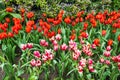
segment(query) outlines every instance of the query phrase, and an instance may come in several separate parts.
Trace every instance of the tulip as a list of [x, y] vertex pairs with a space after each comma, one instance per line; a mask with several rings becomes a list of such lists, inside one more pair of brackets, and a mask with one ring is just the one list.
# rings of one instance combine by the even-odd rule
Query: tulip
[[54, 51], [57, 51], [59, 47], [60, 46], [56, 45], [54, 47]]
[[89, 65], [88, 68], [90, 72], [95, 72], [95, 71], [93, 67], [93, 65]]
[[104, 53], [103, 53], [105, 57], [109, 57], [110, 55], [110, 51], [104, 51]]
[[111, 50], [111, 46], [107, 46], [106, 50], [109, 51]]
[[57, 45], [58, 44], [56, 40], [55, 39], [52, 43], [53, 45]]
[[46, 41], [45, 40], [41, 40], [40, 43], [40, 45], [43, 45], [41, 46], [45, 45]]
[[28, 49], [31, 49], [33, 47], [33, 43], [28, 43], [26, 44]]
[[61, 40], [61, 36], [62, 35], [58, 34], [55, 36], [56, 40]]
[[105, 64], [110, 65], [110, 61], [109, 60], [105, 60]]
[[44, 53], [42, 56], [42, 59], [45, 63], [47, 61], [47, 57]]
[[41, 66], [41, 61], [39, 60], [37, 60], [35, 66], [37, 67]]
[[33, 52], [34, 56], [34, 57], [39, 58], [40, 58], [41, 55], [39, 51], [35, 51]]
[[79, 65], [83, 67], [87, 66], [86, 65], [86, 59], [82, 59], [79, 61]]
[[70, 50], [76, 50], [77, 49], [77, 45], [76, 42], [75, 42], [72, 40], [69, 41], [69, 46]]
[[93, 45], [91, 46], [94, 50], [95, 49], [97, 48], [95, 44], [91, 44]]
[[93, 60], [92, 59], [88, 59], [88, 64], [91, 65], [93, 64]]
[[105, 60], [102, 58], [100, 58], [100, 62], [103, 63]]
[[36, 63], [35, 59], [32, 59], [30, 63], [32, 67], [33, 65], [33, 68], [36, 64]]
[[64, 51], [67, 50], [68, 46], [64, 43], [63, 43], [60, 48], [62, 48], [60, 49]]
[[26, 50], [27, 49], [27, 45], [25, 44], [21, 44], [20, 47], [22, 50]]
[[78, 66], [78, 69], [79, 73], [83, 73], [83, 67], [82, 66]]

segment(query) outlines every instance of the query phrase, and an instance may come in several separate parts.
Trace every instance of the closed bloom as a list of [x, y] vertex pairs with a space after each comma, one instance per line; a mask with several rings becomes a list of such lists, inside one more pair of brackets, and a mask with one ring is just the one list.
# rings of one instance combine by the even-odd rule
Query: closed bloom
[[8, 12], [13, 12], [13, 8], [11, 7], [7, 7], [6, 10]]
[[58, 44], [56, 40], [55, 39], [52, 43], [53, 45], [57, 45]]
[[46, 42], [44, 46], [47, 47], [48, 46], [48, 42]]
[[101, 45], [100, 44], [100, 40], [101, 39], [97, 38], [95, 40], [94, 38], [93, 44], [95, 44], [97, 46]]
[[108, 45], [111, 46], [112, 46], [113, 42], [113, 40], [111, 39], [108, 40]]
[[102, 36], [105, 36], [106, 34], [106, 30], [102, 30]]
[[78, 71], [79, 73], [83, 73], [83, 67], [82, 66], [78, 66]]
[[47, 50], [49, 49], [45, 49], [45, 54], [47, 54], [47, 55], [52, 53], [51, 49]]
[[32, 12], [28, 12], [27, 14], [27, 18], [32, 18], [34, 15], [34, 13]]
[[111, 46], [107, 46], [106, 50], [109, 51], [111, 50]]
[[91, 44], [93, 45], [91, 46], [94, 50], [95, 49], [97, 48], [95, 44]]
[[105, 64], [110, 65], [110, 61], [109, 60], [105, 60]]
[[92, 59], [88, 59], [88, 64], [91, 65], [93, 64], [93, 60]]
[[43, 45], [41, 46], [45, 45], [46, 41], [45, 40], [41, 40], [40, 43], [40, 45]]
[[83, 38], [88, 38], [88, 33], [84, 32], [81, 32], [80, 36]]
[[33, 65], [33, 67], [36, 66], [36, 62], [35, 59], [32, 59], [30, 63], [32, 67]]
[[60, 46], [56, 45], [54, 47], [54, 51], [57, 51], [59, 47]]
[[40, 42], [40, 45], [46, 47], [48, 46], [48, 42], [46, 42], [46, 41], [42, 39]]
[[120, 62], [118, 62], [118, 68], [120, 71]]
[[70, 24], [71, 23], [71, 19], [68, 17], [64, 19], [64, 21], [66, 24]]
[[89, 65], [88, 68], [90, 72], [95, 72], [95, 68], [94, 70], [93, 65]]
[[118, 40], [120, 43], [120, 35], [118, 35]]
[[36, 58], [40, 58], [41, 55], [39, 51], [34, 51], [33, 53]]
[[42, 60], [45, 62], [46, 62], [48, 58], [47, 57], [44, 53], [42, 56]]
[[48, 39], [52, 42], [56, 39], [55, 38], [53, 35], [52, 37]]
[[104, 63], [105, 60], [102, 58], [100, 58], [100, 62], [103, 63]]

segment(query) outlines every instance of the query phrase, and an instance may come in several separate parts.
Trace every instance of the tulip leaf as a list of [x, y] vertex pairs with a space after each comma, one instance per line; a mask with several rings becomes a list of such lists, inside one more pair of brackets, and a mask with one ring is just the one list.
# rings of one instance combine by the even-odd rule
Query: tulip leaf
[[17, 18], [22, 19], [22, 18], [20, 14], [12, 13], [8, 13], [11, 15], [15, 18]]

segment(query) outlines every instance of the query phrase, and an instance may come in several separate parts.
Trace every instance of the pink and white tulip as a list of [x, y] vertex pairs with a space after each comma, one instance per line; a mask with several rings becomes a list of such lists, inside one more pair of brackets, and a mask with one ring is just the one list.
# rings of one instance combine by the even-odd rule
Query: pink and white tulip
[[33, 65], [33, 67], [36, 66], [36, 62], [35, 59], [32, 59], [30, 63], [32, 67]]
[[35, 51], [33, 52], [35, 57], [38, 58], [40, 58], [41, 55], [39, 51]]
[[64, 43], [63, 43], [60, 48], [62, 48], [60, 49], [64, 51], [67, 50], [68, 46]]
[[110, 55], [110, 51], [104, 51], [104, 53], [103, 53], [105, 57], [109, 57]]
[[33, 43], [27, 43], [27, 48], [29, 49], [33, 48]]
[[61, 40], [61, 36], [62, 35], [58, 34], [55, 36], [56, 40]]
[[22, 50], [26, 50], [27, 49], [27, 45], [25, 44], [21, 44], [20, 47]]

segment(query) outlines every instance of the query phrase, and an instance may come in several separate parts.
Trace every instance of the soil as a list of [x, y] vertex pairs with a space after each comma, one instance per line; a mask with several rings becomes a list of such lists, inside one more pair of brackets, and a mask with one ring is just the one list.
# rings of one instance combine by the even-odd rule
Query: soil
[[2, 79], [4, 76], [5, 75], [3, 70], [0, 68], [0, 80], [2, 80]]

